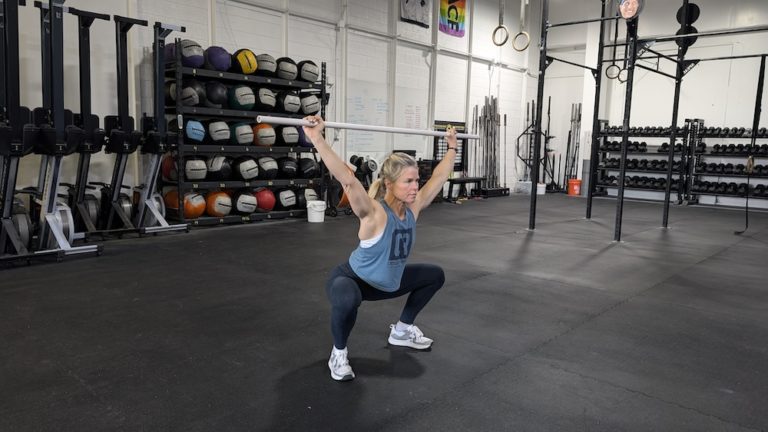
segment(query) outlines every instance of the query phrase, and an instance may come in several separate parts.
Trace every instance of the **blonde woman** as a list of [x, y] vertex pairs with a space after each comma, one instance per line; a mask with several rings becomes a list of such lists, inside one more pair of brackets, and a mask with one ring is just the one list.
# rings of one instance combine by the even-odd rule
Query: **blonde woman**
[[358, 235], [360, 242], [347, 261], [333, 270], [325, 288], [332, 307], [331, 325], [334, 344], [328, 364], [332, 378], [338, 381], [354, 380], [355, 375], [348, 361], [347, 341], [355, 322], [358, 308], [363, 300], [372, 301], [394, 298], [409, 294], [398, 323], [390, 325], [389, 344], [421, 350], [430, 348], [433, 341], [424, 335], [414, 323], [416, 316], [443, 285], [445, 278], [442, 268], [431, 264], [405, 264], [415, 242], [415, 225], [421, 211], [428, 207], [443, 186], [453, 169], [457, 144], [456, 129], [449, 127], [447, 136], [448, 152], [433, 171], [432, 176], [420, 191], [418, 167], [414, 158], [404, 153], [394, 153], [383, 162], [378, 178], [367, 192], [344, 162], [331, 148], [322, 136], [324, 122], [318, 115], [304, 118], [317, 124], [313, 127], [304, 127], [304, 132], [317, 150], [329, 171], [343, 186], [353, 211], [360, 221]]

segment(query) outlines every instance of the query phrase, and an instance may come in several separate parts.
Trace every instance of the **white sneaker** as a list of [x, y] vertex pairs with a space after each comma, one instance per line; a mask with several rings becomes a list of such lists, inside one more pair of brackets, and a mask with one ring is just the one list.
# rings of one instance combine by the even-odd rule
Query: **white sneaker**
[[351, 367], [347, 358], [348, 349], [338, 350], [334, 348], [332, 351], [328, 364], [331, 376], [334, 380], [341, 381], [348, 381], [354, 379], [355, 375]]
[[408, 326], [404, 331], [400, 332], [396, 331], [396, 325], [390, 325], [391, 330], [388, 342], [393, 345], [399, 346], [403, 346], [421, 350], [430, 348], [433, 340], [424, 336], [424, 335], [417, 326], [413, 325]]

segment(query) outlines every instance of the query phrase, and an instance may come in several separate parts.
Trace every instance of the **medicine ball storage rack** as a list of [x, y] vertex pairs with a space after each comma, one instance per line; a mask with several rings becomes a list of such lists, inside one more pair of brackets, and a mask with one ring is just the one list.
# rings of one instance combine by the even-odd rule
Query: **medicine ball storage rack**
[[[201, 216], [193, 219], [185, 217], [185, 195], [190, 192], [196, 193], [205, 191], [212, 193], [222, 190], [245, 190], [254, 191], [262, 189], [286, 188], [290, 189], [323, 187], [322, 166], [314, 178], [286, 178], [242, 180], [190, 180], [186, 178], [184, 163], [188, 157], [225, 156], [288, 156], [293, 154], [312, 153], [312, 159], [317, 163], [315, 151], [313, 147], [271, 145], [267, 146], [218, 143], [209, 140], [198, 142], [187, 139], [184, 125], [191, 120], [209, 120], [256, 123], [257, 115], [269, 115], [303, 119], [304, 114], [294, 114], [183, 105], [182, 100], [182, 85], [176, 85], [175, 90], [175, 104], [166, 105], [166, 114], [173, 116], [178, 132], [177, 145], [170, 149], [177, 168], [177, 181], [161, 180], [163, 186], [177, 188], [178, 200], [177, 209], [167, 208], [168, 214], [175, 219], [196, 226], [241, 223], [295, 217], [304, 217], [308, 214], [305, 208], [275, 209], [264, 211], [259, 210], [249, 214], [231, 214], [224, 216]], [[182, 60], [181, 39], [175, 39], [175, 61], [166, 64], [165, 75], [176, 83], [182, 83], [188, 79], [200, 80], [203, 84], [217, 81], [233, 85], [256, 85], [285, 90], [318, 93], [323, 116], [327, 99], [325, 91], [326, 83], [325, 62], [317, 82], [284, 79], [271, 76], [252, 75], [183, 66]]]

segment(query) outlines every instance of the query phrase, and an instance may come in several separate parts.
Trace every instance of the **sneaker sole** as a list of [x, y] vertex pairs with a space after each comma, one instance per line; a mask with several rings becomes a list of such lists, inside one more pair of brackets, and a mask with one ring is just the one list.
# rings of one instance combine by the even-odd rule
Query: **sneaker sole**
[[353, 380], [355, 378], [354, 374], [350, 374], [342, 376], [334, 374], [333, 372], [330, 372], [332, 379], [342, 382], [349, 381]]
[[407, 347], [419, 350], [425, 350], [431, 348], [431, 343], [428, 345], [418, 345], [414, 344], [409, 340], [403, 340], [395, 339], [390, 336], [388, 339], [389, 344], [397, 346]]

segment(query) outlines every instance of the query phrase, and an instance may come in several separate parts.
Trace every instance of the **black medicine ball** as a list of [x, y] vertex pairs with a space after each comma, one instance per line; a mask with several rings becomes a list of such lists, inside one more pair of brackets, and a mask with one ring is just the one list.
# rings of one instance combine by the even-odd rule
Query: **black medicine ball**
[[286, 90], [278, 93], [277, 98], [276, 110], [292, 114], [298, 113], [301, 108], [301, 101], [297, 91]]
[[279, 175], [282, 178], [291, 179], [297, 177], [298, 165], [297, 160], [292, 157], [286, 156], [287, 157], [282, 157], [277, 160], [278, 165]]
[[279, 169], [278, 165], [274, 158], [267, 156], [263, 156], [258, 159], [259, 174], [259, 178], [267, 180], [275, 179], [277, 177]]
[[290, 189], [283, 189], [275, 192], [276, 198], [276, 208], [283, 210], [289, 210], [296, 206], [296, 195], [294, 191]]
[[263, 87], [255, 89], [254, 90], [256, 98], [255, 109], [258, 111], [273, 111], [276, 106], [276, 96], [274, 92], [268, 88]]
[[320, 71], [317, 65], [313, 62], [309, 60], [305, 60], [298, 63], [297, 67], [298, 71], [298, 79], [312, 83], [316, 82], [320, 74]]
[[260, 171], [258, 166], [256, 162], [252, 157], [245, 155], [246, 156], [241, 156], [235, 159], [233, 164], [234, 168], [235, 177], [241, 180], [246, 181], [252, 180], [258, 177]]
[[207, 164], [208, 178], [217, 181], [226, 181], [232, 178], [232, 159], [226, 156], [216, 155], [208, 159]]
[[288, 80], [295, 80], [298, 74], [298, 69], [295, 61], [287, 57], [282, 57], [277, 59], [277, 68], [276, 73], [278, 77]]
[[309, 158], [301, 158], [299, 161], [299, 170], [301, 177], [307, 179], [316, 178], [319, 176], [320, 172], [319, 164], [313, 159]]
[[222, 83], [215, 81], [210, 81], [205, 84], [206, 106], [212, 108], [222, 108], [226, 107], [227, 101], [227, 87]]
[[296, 191], [296, 202], [297, 208], [302, 209], [307, 209], [307, 201], [315, 201], [319, 199], [316, 191], [312, 188], [302, 188]]

